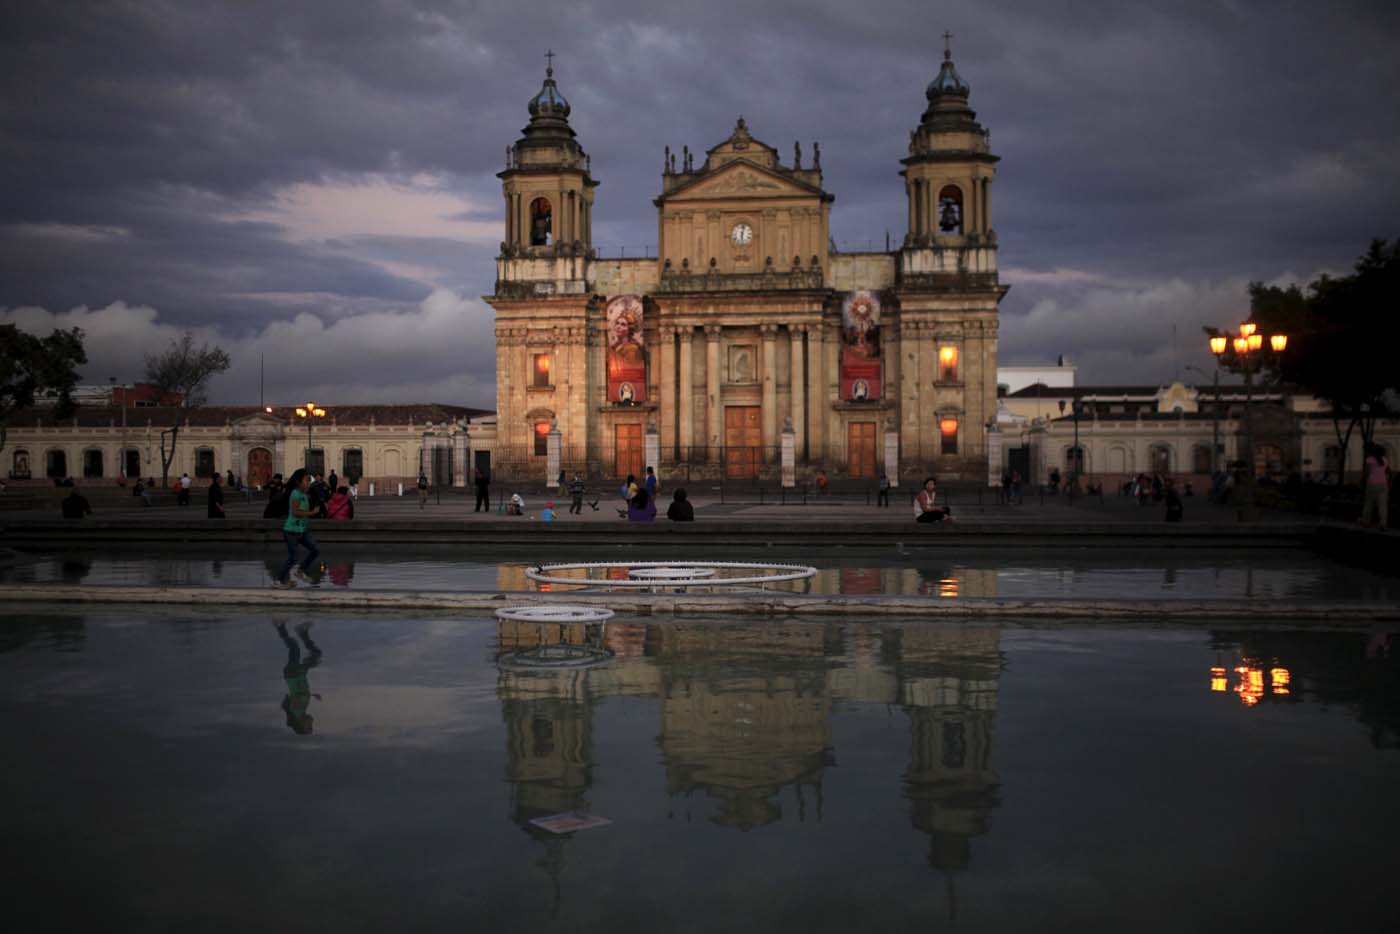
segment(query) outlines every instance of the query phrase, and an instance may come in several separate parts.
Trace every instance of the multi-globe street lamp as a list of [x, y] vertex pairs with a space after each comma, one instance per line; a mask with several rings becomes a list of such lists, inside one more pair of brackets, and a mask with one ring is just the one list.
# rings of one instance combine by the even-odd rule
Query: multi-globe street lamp
[[327, 411], [309, 401], [305, 406], [299, 406], [295, 408], [295, 414], [306, 422], [308, 434], [308, 442], [304, 462], [307, 469], [311, 470], [310, 458], [312, 450], [312, 428], [316, 419], [323, 418], [327, 415]]
[[1239, 326], [1237, 335], [1232, 337], [1228, 332], [1210, 331], [1209, 346], [1219, 365], [1227, 365], [1243, 374], [1245, 394], [1243, 412], [1244, 444], [1238, 460], [1243, 461], [1251, 478], [1255, 472], [1251, 411], [1253, 376], [1265, 363], [1275, 361], [1285, 350], [1289, 343], [1288, 335], [1280, 333], [1265, 336], [1254, 322], [1245, 322]]

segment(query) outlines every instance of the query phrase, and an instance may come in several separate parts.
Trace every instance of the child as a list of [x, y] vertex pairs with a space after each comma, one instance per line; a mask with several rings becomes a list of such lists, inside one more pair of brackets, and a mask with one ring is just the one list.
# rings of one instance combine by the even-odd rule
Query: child
[[546, 502], [541, 518], [546, 522], [554, 521], [555, 517], [554, 506], [553, 502]]

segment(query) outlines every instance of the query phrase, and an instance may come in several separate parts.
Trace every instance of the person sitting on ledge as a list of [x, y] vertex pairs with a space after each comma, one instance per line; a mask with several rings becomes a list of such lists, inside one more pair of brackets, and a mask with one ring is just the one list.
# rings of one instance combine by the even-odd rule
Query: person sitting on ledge
[[525, 506], [525, 502], [522, 496], [518, 492], [512, 494], [507, 503], [506, 510], [506, 515], [511, 515], [520, 516], [524, 515]]
[[917, 522], [922, 523], [933, 523], [951, 519], [949, 507], [936, 505], [936, 478], [930, 476], [925, 480], [923, 489], [916, 496], [914, 502], [914, 515]]
[[693, 522], [695, 517], [693, 505], [688, 500], [687, 491], [683, 488], [677, 488], [673, 495], [673, 500], [668, 509], [667, 515], [668, 519], [674, 522]]
[[63, 519], [80, 519], [92, 514], [92, 510], [88, 501], [79, 492], [75, 485], [68, 496], [62, 500], [61, 505]]
[[637, 492], [628, 505], [627, 518], [628, 522], [654, 522], [657, 512], [654, 501], [649, 498], [644, 489]]

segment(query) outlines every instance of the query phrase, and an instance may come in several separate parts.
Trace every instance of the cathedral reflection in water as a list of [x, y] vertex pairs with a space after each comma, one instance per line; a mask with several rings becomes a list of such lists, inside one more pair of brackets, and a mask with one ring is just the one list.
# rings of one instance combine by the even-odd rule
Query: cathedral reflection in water
[[[668, 794], [687, 797], [699, 793], [715, 802], [714, 823], [746, 832], [784, 820], [822, 820], [824, 770], [838, 761], [832, 735], [832, 709], [866, 705], [902, 710], [908, 720], [909, 747], [901, 775], [890, 775], [890, 793], [900, 789], [908, 802], [910, 824], [927, 836], [929, 865], [949, 873], [969, 867], [974, 838], [988, 833], [1000, 790], [991, 755], [1001, 666], [1000, 629], [995, 626], [921, 626], [773, 623], [625, 623], [525, 626], [503, 622], [498, 625], [499, 665], [498, 688], [507, 734], [507, 776], [512, 788], [511, 819], [545, 842], [544, 867], [557, 879], [567, 840], [533, 829], [530, 819], [569, 810], [588, 810], [595, 755], [593, 740], [595, 707], [609, 697], [655, 698], [660, 704], [658, 741]], [[593, 645], [610, 649], [611, 660], [592, 668], [549, 669], [504, 663], [541, 645]], [[796, 814], [784, 813], [783, 800], [796, 799]]]

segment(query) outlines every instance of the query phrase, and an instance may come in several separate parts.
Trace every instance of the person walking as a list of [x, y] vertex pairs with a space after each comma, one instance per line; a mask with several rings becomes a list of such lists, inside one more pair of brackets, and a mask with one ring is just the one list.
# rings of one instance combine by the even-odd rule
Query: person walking
[[889, 478], [882, 467], [879, 473], [877, 503], [877, 507], [889, 507], [889, 495], [891, 486]]
[[1388, 525], [1388, 494], [1392, 475], [1390, 466], [1382, 448], [1374, 443], [1366, 446], [1367, 455], [1364, 460], [1362, 473], [1363, 489], [1363, 503], [1360, 521], [1361, 526], [1369, 526], [1373, 524], [1380, 530], [1385, 531]]
[[424, 508], [427, 502], [428, 497], [429, 481], [424, 471], [420, 469], [417, 482], [420, 510]]
[[936, 505], [936, 477], [927, 477], [923, 489], [916, 495], [914, 503], [914, 515], [917, 522], [922, 523], [935, 523], [951, 519], [949, 507]]
[[190, 493], [192, 485], [192, 481], [187, 473], [183, 473], [178, 482], [177, 504], [187, 508], [190, 504]]
[[476, 502], [474, 512], [486, 511], [489, 515], [491, 511], [489, 492], [490, 479], [488, 475], [482, 470], [478, 468], [475, 473], [474, 483], [476, 494]]
[[575, 473], [571, 481], [568, 485], [568, 491], [571, 497], [571, 504], [568, 510], [570, 514], [581, 514], [586, 488], [581, 476], [579, 473]]
[[224, 498], [220, 475], [216, 472], [212, 476], [207, 495], [207, 517], [213, 519], [222, 519], [226, 517], [223, 504]]
[[[283, 538], [289, 554], [279, 577], [280, 586], [290, 588], [296, 586], [291, 577], [292, 570], [297, 567], [297, 576], [306, 584], [316, 584], [309, 576], [309, 570], [319, 556], [319, 547], [308, 528], [308, 521], [315, 513], [309, 496], [310, 476], [304, 468], [298, 468], [291, 476], [287, 485], [289, 490], [287, 515], [283, 525]], [[307, 554], [298, 567], [297, 557], [299, 548], [306, 548]]]

